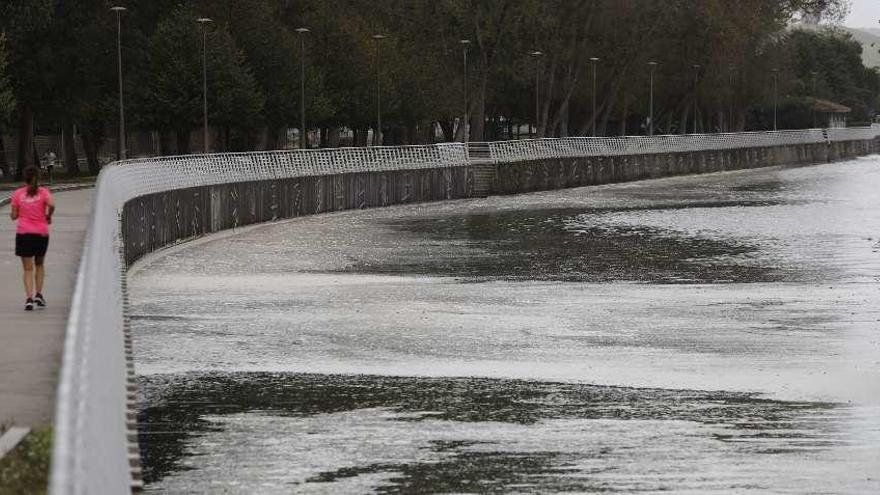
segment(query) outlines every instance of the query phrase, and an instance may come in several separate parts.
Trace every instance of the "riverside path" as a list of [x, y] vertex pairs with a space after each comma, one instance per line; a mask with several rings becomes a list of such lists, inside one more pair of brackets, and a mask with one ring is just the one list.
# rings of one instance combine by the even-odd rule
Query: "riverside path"
[[45, 294], [48, 304], [47, 309], [30, 312], [24, 312], [24, 298], [21, 283], [21, 262], [14, 254], [15, 223], [9, 219], [9, 205], [0, 208], [0, 236], [2, 243], [0, 250], [0, 286], [4, 287], [0, 293], [0, 422], [29, 427], [46, 425], [53, 421], [56, 389], [71, 298], [90, 211], [92, 189], [55, 192], [57, 210], [53, 218], [49, 250], [46, 260]]

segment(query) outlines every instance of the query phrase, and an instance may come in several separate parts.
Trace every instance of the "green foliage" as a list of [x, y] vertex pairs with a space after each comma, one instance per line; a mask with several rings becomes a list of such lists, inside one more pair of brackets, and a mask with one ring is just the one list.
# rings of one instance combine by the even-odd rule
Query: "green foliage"
[[53, 15], [53, 2], [48, 0], [6, 2], [2, 18], [9, 56], [9, 72], [12, 76], [14, 90], [19, 99], [35, 100], [50, 93], [46, 83], [52, 58], [48, 39], [51, 28]]
[[816, 71], [816, 97], [837, 102], [852, 108], [853, 112], [850, 119], [863, 122], [870, 121], [876, 111], [876, 98], [880, 88], [880, 73], [874, 68], [866, 68], [862, 62], [862, 47], [848, 32], [833, 29], [819, 31], [797, 30], [790, 33], [784, 43], [784, 48], [788, 51], [793, 79], [790, 88], [797, 94], [807, 96], [812, 94], [812, 73]]
[[[203, 84], [202, 80], [203, 42], [201, 29], [196, 22], [197, 13], [187, 9], [179, 9], [159, 23], [148, 44], [146, 63], [137, 71], [141, 82], [134, 94], [134, 107], [140, 114], [144, 124], [162, 131], [188, 132], [200, 126], [202, 113]], [[251, 129], [260, 124], [264, 98], [249, 67], [245, 65], [244, 54], [240, 52], [225, 25], [214, 24], [206, 26], [208, 104], [209, 118], [215, 126]]]
[[[222, 135], [221, 149], [252, 149], [265, 128], [271, 147], [288, 127], [299, 127], [302, 104], [300, 81], [305, 78], [305, 115], [310, 129], [355, 129], [362, 145], [366, 130], [376, 125], [377, 94], [380, 90], [385, 144], [432, 141], [438, 123], [446, 139], [461, 138], [466, 83], [472, 140], [509, 138], [516, 124], [536, 122], [541, 136], [587, 135], [594, 120], [600, 135], [647, 132], [650, 61], [657, 62], [653, 86], [656, 131], [674, 133], [696, 128], [703, 132], [768, 128], [772, 123], [772, 68], [779, 68], [784, 126], [808, 126], [798, 101], [812, 89], [811, 71], [818, 72], [817, 95], [853, 107], [855, 120], [866, 120], [877, 110], [877, 74], [860, 66], [857, 44], [838, 33], [788, 32], [791, 21], [800, 18], [839, 19], [847, 6], [845, 0], [477, 0], [294, 0], [154, 0], [143, 2], [117, 0], [129, 8], [122, 16], [122, 55], [128, 128], [177, 134], [179, 144], [202, 125], [202, 30], [194, 19], [208, 16], [215, 21], [206, 28], [209, 121]], [[32, 111], [38, 124], [56, 129], [60, 122], [77, 124], [93, 151], [117, 126], [116, 19], [109, 0], [33, 0], [0, 2], [0, 27], [6, 36], [6, 86], [0, 48], [0, 119], [9, 119], [14, 101], [19, 114]], [[461, 39], [468, 39], [468, 78], [465, 82]], [[592, 69], [596, 68], [595, 116]], [[545, 54], [538, 59], [528, 55], [537, 49]], [[378, 43], [371, 37], [377, 33], [387, 37]], [[311, 29], [308, 34], [297, 34], [299, 26]], [[535, 92], [541, 105], [535, 116]]]
[[9, 119], [15, 105], [14, 95], [7, 68], [8, 63], [7, 60], [6, 37], [0, 32], [0, 130]]

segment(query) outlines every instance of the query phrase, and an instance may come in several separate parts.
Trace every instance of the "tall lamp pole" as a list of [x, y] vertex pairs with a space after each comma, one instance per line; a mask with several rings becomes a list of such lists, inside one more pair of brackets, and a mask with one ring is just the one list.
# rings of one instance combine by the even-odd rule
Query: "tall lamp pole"
[[122, 63], [121, 44], [121, 13], [127, 10], [124, 6], [113, 6], [110, 10], [116, 12], [117, 28], [117, 50], [118, 72], [119, 113], [118, 138], [118, 160], [124, 160], [126, 157], [125, 124], [124, 111], [123, 88]]
[[381, 86], [380, 77], [381, 73], [380, 64], [380, 42], [387, 37], [381, 34], [376, 34], [371, 37], [375, 41], [376, 63], [376, 97], [377, 119], [377, 126], [376, 133], [374, 137], [374, 145], [381, 146], [382, 142], [381, 104]]
[[729, 74], [729, 103], [728, 126], [728, 132], [733, 132], [734, 118], [734, 79], [736, 68], [732, 63], [728, 68]]
[[650, 68], [650, 85], [649, 108], [649, 136], [654, 136], [654, 82], [655, 70], [658, 64], [656, 61], [650, 61], [648, 64]]
[[812, 119], [813, 123], [812, 127], [815, 128], [817, 127], [816, 111], [817, 89], [817, 78], [818, 72], [812, 70], [811, 74], [812, 78], [812, 93], [813, 101], [811, 107]]
[[592, 68], [592, 89], [591, 93], [592, 103], [592, 114], [591, 133], [592, 137], [596, 137], [596, 115], [597, 107], [596, 103], [597, 73], [597, 64], [600, 59], [596, 57], [592, 57], [588, 60], [590, 60]]
[[778, 131], [778, 89], [779, 73], [779, 69], [774, 68], [772, 70], [774, 81], [774, 106], [773, 125], [774, 131]]
[[540, 58], [545, 54], [541, 51], [537, 50], [530, 53], [530, 54], [535, 60], [535, 124], [535, 129], [533, 137], [537, 138], [539, 133], [540, 117], [540, 85], [539, 87], [540, 79]]
[[208, 122], [207, 99], [207, 68], [206, 24], [213, 22], [210, 18], [200, 18], [196, 20], [201, 26], [203, 42], [202, 44], [203, 60], [203, 151], [206, 155], [209, 151], [209, 137]]
[[468, 89], [468, 49], [471, 41], [467, 39], [462, 39], [458, 42], [462, 45], [463, 61], [463, 87], [464, 105], [463, 136], [463, 140], [466, 144], [469, 140], [469, 112]]
[[697, 90], [699, 79], [699, 71], [702, 65], [696, 64], [692, 65], [692, 67], [694, 70], [694, 120], [693, 133], [696, 134], [698, 133], [698, 95]]
[[309, 28], [301, 27], [294, 30], [299, 34], [301, 53], [300, 55], [301, 59], [301, 89], [301, 99], [300, 104], [301, 108], [300, 137], [300, 148], [304, 149], [308, 147], [305, 114], [305, 34], [310, 32]]

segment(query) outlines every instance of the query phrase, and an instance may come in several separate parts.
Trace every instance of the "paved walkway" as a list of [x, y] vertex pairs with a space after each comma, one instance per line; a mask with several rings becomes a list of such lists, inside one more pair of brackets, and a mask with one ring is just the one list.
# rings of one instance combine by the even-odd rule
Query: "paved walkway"
[[9, 206], [0, 207], [0, 307], [0, 422], [9, 422], [21, 426], [37, 426], [49, 423], [53, 420], [57, 375], [61, 362], [66, 323], [79, 260], [88, 220], [92, 189], [55, 193], [57, 209], [53, 222], [49, 251], [46, 261], [46, 279], [44, 293], [48, 303], [48, 309], [26, 313], [23, 308], [25, 296], [21, 281], [21, 261], [14, 256], [14, 242], [15, 224], [9, 218]]

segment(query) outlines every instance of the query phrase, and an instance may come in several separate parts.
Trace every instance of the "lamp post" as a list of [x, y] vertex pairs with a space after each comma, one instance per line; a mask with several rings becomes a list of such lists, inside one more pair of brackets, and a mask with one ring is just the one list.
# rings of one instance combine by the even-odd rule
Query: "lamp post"
[[736, 68], [732, 63], [728, 68], [729, 74], [729, 103], [728, 126], [728, 132], [733, 132], [734, 112], [734, 79]]
[[774, 81], [774, 106], [773, 125], [774, 131], [778, 131], [778, 87], [779, 73], [779, 69], [774, 68], [772, 70]]
[[591, 133], [592, 137], [596, 137], [596, 113], [597, 109], [596, 100], [597, 74], [597, 64], [600, 59], [596, 57], [591, 57], [590, 59], [592, 71], [592, 88], [591, 92], [592, 106], [592, 112]]
[[123, 160], [126, 158], [125, 125], [124, 111], [123, 88], [122, 63], [121, 46], [121, 13], [127, 10], [124, 6], [113, 6], [110, 10], [115, 12], [117, 23], [117, 50], [118, 72], [119, 113], [118, 138], [118, 160]]
[[811, 106], [812, 122], [812, 127], [815, 128], [817, 127], [816, 111], [817, 89], [817, 78], [818, 72], [812, 70], [811, 74], [812, 78], [812, 93], [813, 101]]
[[374, 34], [371, 38], [375, 41], [376, 63], [376, 92], [377, 124], [376, 133], [374, 137], [374, 145], [379, 146], [382, 144], [382, 134], [381, 111], [381, 102], [380, 61], [380, 42], [387, 37], [381, 34]]
[[697, 90], [699, 79], [699, 71], [702, 65], [696, 64], [692, 65], [692, 67], [694, 70], [694, 120], [693, 133], [696, 134], [698, 133], [698, 95]]
[[305, 116], [305, 39], [304, 35], [310, 32], [309, 28], [301, 27], [295, 30], [299, 35], [300, 40], [301, 56], [301, 99], [300, 103], [301, 107], [300, 138], [300, 148], [305, 149], [308, 145]]
[[530, 54], [535, 60], [535, 131], [533, 137], [538, 137], [539, 131], [540, 114], [539, 97], [540, 92], [539, 91], [540, 74], [539, 70], [540, 58], [545, 54], [541, 51], [537, 50], [530, 53]]
[[650, 68], [650, 80], [649, 113], [649, 136], [654, 136], [654, 82], [655, 70], [658, 64], [658, 63], [654, 61], [650, 61], [648, 64]]
[[208, 123], [207, 100], [207, 63], [206, 28], [207, 24], [213, 22], [210, 18], [200, 18], [196, 20], [201, 26], [203, 42], [202, 44], [203, 60], [203, 151], [206, 155], [209, 151], [209, 136]]
[[467, 39], [462, 39], [458, 42], [462, 45], [463, 63], [463, 91], [464, 105], [463, 136], [463, 140], [466, 144], [469, 140], [469, 113], [468, 90], [468, 63], [467, 59], [469, 46], [471, 41]]

